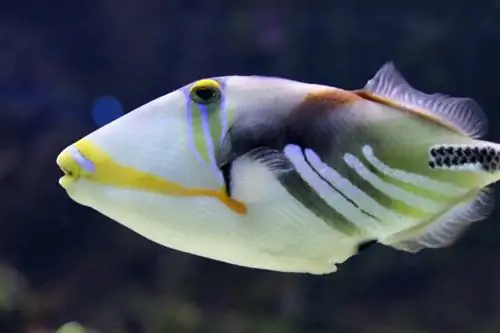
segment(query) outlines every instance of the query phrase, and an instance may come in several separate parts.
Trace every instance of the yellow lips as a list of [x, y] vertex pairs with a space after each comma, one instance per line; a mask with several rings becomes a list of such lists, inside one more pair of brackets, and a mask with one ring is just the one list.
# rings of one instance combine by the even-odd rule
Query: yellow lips
[[64, 174], [59, 180], [59, 184], [64, 188], [67, 188], [70, 184], [79, 179], [82, 171], [82, 168], [73, 157], [69, 150], [69, 149], [62, 152], [57, 158], [56, 163], [60, 167]]
[[[190, 197], [199, 196], [208, 196], [216, 198], [228, 207], [239, 214], [245, 214], [247, 209], [244, 204], [229, 197], [221, 190], [219, 191], [210, 189], [196, 188], [186, 188], [177, 183], [171, 182], [155, 175], [116, 163], [110, 156], [86, 139], [82, 139], [71, 146], [62, 151], [57, 158], [57, 163], [65, 174], [59, 181], [60, 185], [65, 188], [82, 178], [103, 185], [140, 190], [145, 191], [172, 196], [186, 196]], [[79, 160], [79, 156], [85, 159], [85, 161], [91, 164], [96, 168], [88, 171], [83, 162]]]

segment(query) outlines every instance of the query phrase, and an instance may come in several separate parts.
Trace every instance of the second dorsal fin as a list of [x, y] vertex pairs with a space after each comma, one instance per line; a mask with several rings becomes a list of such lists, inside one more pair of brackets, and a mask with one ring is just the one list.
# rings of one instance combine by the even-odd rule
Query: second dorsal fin
[[412, 87], [404, 78], [392, 62], [388, 62], [379, 69], [372, 79], [368, 81], [363, 90], [368, 93], [390, 100], [406, 108], [428, 113], [437, 117], [460, 132], [473, 138], [479, 138], [488, 132], [488, 123], [487, 118], [479, 105], [472, 98], [463, 98], [453, 97], [442, 94], [427, 94]]

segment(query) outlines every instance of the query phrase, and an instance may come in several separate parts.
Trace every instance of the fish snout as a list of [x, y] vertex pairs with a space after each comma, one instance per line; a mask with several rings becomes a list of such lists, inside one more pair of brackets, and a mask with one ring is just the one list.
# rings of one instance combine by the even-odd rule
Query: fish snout
[[65, 188], [72, 183], [83, 177], [87, 176], [95, 172], [95, 165], [88, 159], [74, 146], [70, 146], [62, 151], [58, 156], [56, 160], [57, 164], [64, 174], [60, 179], [59, 182], [62, 187]]

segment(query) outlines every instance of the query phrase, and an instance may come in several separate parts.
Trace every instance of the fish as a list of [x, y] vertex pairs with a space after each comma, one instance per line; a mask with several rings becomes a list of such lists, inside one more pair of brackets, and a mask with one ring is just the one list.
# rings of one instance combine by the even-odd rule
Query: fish
[[471, 98], [419, 91], [409, 84], [393, 62], [385, 62], [362, 88], [353, 90], [277, 77], [252, 75], [228, 75], [200, 79], [155, 99], [123, 115], [64, 148], [55, 160], [64, 174], [58, 182], [74, 202], [90, 208], [155, 243], [181, 252], [242, 267], [278, 272], [320, 275], [336, 272], [341, 264], [375, 244], [412, 254], [428, 249], [444, 248], [456, 243], [473, 223], [488, 218], [494, 207], [492, 185], [500, 179], [500, 144], [481, 139], [488, 131], [488, 120], [480, 105]]

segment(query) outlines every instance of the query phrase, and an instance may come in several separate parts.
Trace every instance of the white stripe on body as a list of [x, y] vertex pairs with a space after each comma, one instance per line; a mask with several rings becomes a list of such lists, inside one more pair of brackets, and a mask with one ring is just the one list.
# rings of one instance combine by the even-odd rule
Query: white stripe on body
[[438, 181], [425, 176], [413, 173], [398, 169], [395, 169], [385, 164], [374, 155], [373, 147], [365, 145], [362, 150], [363, 154], [369, 163], [383, 174], [400, 181], [428, 190], [447, 196], [453, 196], [462, 195], [468, 192], [467, 189], [444, 182]]
[[369, 183], [375, 188], [395, 200], [400, 201], [409, 206], [418, 208], [425, 212], [432, 214], [439, 212], [442, 208], [442, 205], [433, 200], [419, 196], [404, 190], [394, 185], [387, 183], [382, 180], [374, 173], [370, 170], [355, 156], [347, 152], [344, 156], [345, 163], [349, 166], [361, 177]]
[[350, 222], [363, 230], [368, 230], [375, 233], [381, 229], [378, 221], [372, 217], [364, 213], [357, 207], [347, 200], [342, 194], [337, 191], [330, 185], [318, 176], [316, 172], [311, 168], [305, 160], [300, 147], [293, 145], [289, 145], [285, 147], [284, 152], [286, 156], [292, 163], [299, 174], [318, 194], [322, 198], [336, 211]]
[[383, 222], [387, 222], [403, 220], [410, 224], [414, 224], [418, 223], [418, 219], [409, 216], [405, 216], [389, 208], [385, 207], [380, 204], [370, 196], [353, 184], [334, 169], [322, 162], [318, 155], [309, 149], [306, 149], [306, 155], [314, 168], [333, 186], [341, 192], [363, 210], [376, 217]]

